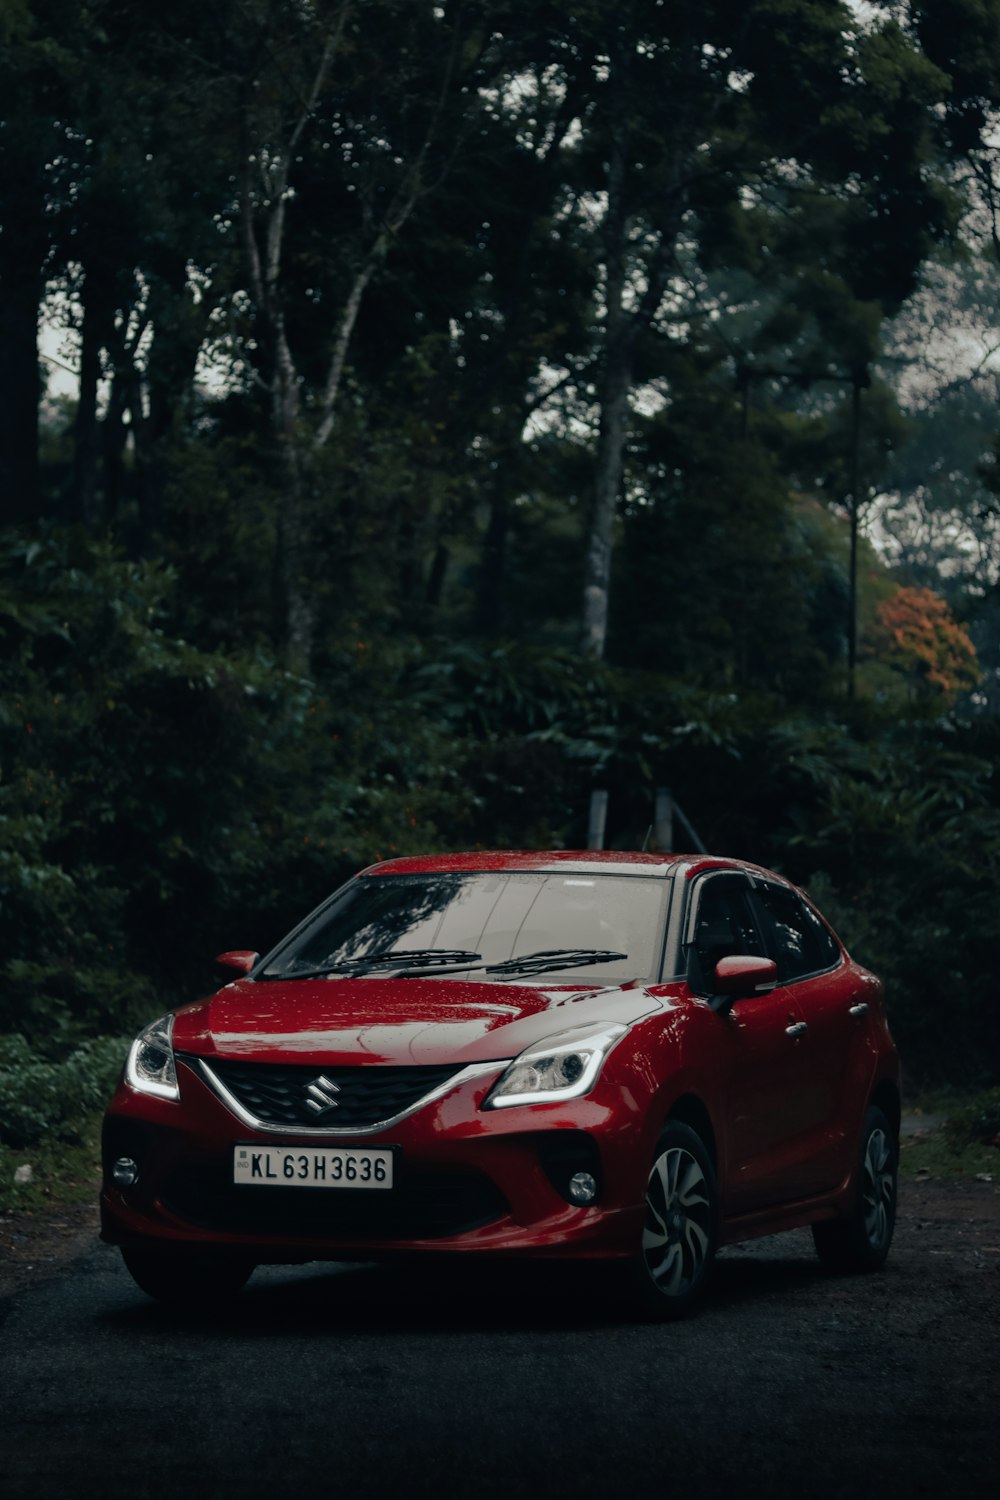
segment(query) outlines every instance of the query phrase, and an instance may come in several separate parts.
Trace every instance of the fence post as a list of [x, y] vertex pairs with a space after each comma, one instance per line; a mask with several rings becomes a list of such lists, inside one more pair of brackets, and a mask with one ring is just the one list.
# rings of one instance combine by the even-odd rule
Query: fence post
[[672, 852], [674, 844], [674, 803], [668, 788], [657, 788], [655, 796], [654, 829], [653, 847], [659, 852]]
[[596, 789], [591, 792], [588, 828], [588, 841], [587, 846], [589, 850], [603, 850], [604, 846], [608, 799], [608, 791]]

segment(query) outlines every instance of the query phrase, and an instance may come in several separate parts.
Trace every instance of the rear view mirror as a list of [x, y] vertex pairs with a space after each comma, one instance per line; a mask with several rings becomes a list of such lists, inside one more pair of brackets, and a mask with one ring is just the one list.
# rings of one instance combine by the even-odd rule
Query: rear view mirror
[[777, 982], [777, 965], [773, 960], [753, 955], [730, 955], [719, 960], [715, 968], [713, 1005], [717, 999], [720, 1003], [715, 1008], [724, 1009], [739, 999], [767, 992], [773, 989]]
[[249, 950], [233, 950], [217, 955], [214, 961], [216, 967], [228, 976], [244, 976], [252, 970], [259, 960], [260, 956], [257, 952]]

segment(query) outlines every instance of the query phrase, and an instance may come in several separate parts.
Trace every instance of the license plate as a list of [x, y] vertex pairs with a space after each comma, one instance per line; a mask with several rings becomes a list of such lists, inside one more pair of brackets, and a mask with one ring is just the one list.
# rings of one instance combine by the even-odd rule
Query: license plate
[[294, 1149], [279, 1147], [236, 1146], [233, 1164], [233, 1183], [239, 1185], [388, 1190], [393, 1187], [393, 1152], [387, 1149], [352, 1148]]

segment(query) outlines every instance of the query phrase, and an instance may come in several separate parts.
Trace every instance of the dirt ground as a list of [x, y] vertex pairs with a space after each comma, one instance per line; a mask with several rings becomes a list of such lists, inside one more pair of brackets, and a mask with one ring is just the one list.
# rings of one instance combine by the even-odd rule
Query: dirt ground
[[71, 1261], [91, 1248], [98, 1233], [98, 1214], [95, 1189], [94, 1200], [31, 1214], [9, 1211], [0, 1215], [0, 1295], [6, 1295], [25, 1285], [55, 1275], [63, 1264]]
[[802, 1494], [812, 1500], [995, 1500], [1000, 1460], [996, 1391], [1000, 1353], [1000, 1182], [928, 1179], [901, 1184], [896, 1241], [884, 1272], [868, 1276], [827, 1276], [805, 1230], [726, 1248], [697, 1316], [675, 1325], [646, 1324], [617, 1306], [585, 1269], [553, 1264], [491, 1271], [447, 1265], [262, 1267], [236, 1302], [187, 1316], [155, 1306], [132, 1284], [116, 1252], [98, 1243], [94, 1206], [0, 1218], [0, 1392], [0, 1489], [6, 1500], [65, 1500], [66, 1495], [101, 1494], [105, 1500], [174, 1500], [179, 1491], [243, 1500], [336, 1487], [357, 1500], [404, 1494], [412, 1500], [510, 1500], [510, 1495], [582, 1500], [635, 1491], [710, 1500], [735, 1491], [745, 1500]]

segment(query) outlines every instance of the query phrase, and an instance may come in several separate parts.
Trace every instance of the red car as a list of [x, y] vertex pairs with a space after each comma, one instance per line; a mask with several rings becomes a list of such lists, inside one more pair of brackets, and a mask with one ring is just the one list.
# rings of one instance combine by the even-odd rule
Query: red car
[[370, 867], [343, 886], [263, 959], [250, 952], [225, 953], [218, 962], [234, 977], [220, 992], [151, 1023], [134, 1042], [103, 1129], [102, 1238], [118, 1245], [137, 1284], [154, 1297], [184, 1299], [236, 1291], [259, 1263], [351, 1260], [420, 1252], [613, 1260], [640, 1305], [656, 1316], [679, 1316], [697, 1299], [718, 1246], [810, 1224], [821, 1259], [841, 1268], [875, 1268], [885, 1259], [893, 1233], [900, 1110], [898, 1058], [885, 1021], [882, 982], [854, 962], [808, 899], [781, 877], [734, 859], [608, 852], [479, 852], [396, 860]]

